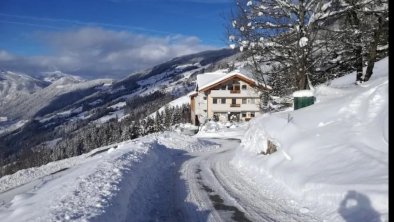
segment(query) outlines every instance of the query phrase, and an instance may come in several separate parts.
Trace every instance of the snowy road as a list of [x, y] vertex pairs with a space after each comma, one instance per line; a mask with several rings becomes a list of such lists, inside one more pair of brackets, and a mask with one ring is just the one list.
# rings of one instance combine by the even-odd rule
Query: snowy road
[[[274, 195], [263, 188], [258, 186], [251, 180], [247, 178], [230, 165], [230, 161], [234, 154], [234, 150], [239, 144], [239, 140], [213, 139], [209, 139], [210, 142], [220, 144], [220, 148], [206, 152], [184, 153], [175, 155], [173, 163], [167, 167], [163, 167], [157, 180], [145, 185], [140, 188], [150, 190], [151, 196], [149, 204], [138, 211], [142, 217], [149, 215], [150, 218], [144, 218], [148, 221], [323, 221], [310, 213], [312, 212], [304, 212], [299, 208], [297, 203], [292, 202], [290, 203], [286, 200], [277, 199]], [[130, 221], [141, 221], [134, 210], [131, 210]], [[140, 198], [147, 198], [142, 196], [133, 198], [137, 203]]]
[[[108, 147], [104, 147], [87, 154], [46, 165], [36, 169], [29, 169], [9, 178], [3, 178], [5, 192], [0, 192], [0, 215], [7, 221], [15, 221], [16, 217], [20, 221], [54, 221], [58, 220], [71, 221], [165, 221], [169, 222], [180, 221], [323, 221], [313, 216], [312, 211], [306, 210], [289, 198], [280, 198], [284, 194], [273, 192], [272, 186], [278, 187], [268, 179], [266, 188], [256, 184], [249, 176], [241, 174], [230, 162], [235, 154], [235, 149], [239, 144], [239, 140], [229, 139], [205, 139], [173, 134], [163, 134], [158, 136], [118, 144], [118, 149], [110, 151]], [[13, 185], [5, 186], [7, 181]]]

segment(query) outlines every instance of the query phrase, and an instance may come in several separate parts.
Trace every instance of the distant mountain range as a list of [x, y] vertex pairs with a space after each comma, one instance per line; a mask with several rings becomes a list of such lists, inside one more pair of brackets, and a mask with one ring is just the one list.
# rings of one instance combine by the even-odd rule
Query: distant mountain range
[[[127, 116], [129, 112], [138, 113], [139, 117], [147, 116], [172, 100], [185, 95], [195, 88], [196, 75], [202, 73], [230, 67], [236, 61], [239, 56], [234, 50], [228, 49], [207, 51], [175, 58], [169, 61], [140, 72], [136, 72], [121, 80], [102, 79], [92, 80], [86, 80], [60, 72], [45, 73], [39, 76], [32, 77], [22, 73], [16, 73], [4, 70], [0, 72], [0, 160], [7, 164], [19, 158], [17, 153], [24, 149], [29, 149], [33, 150], [51, 140], [70, 137], [82, 127], [91, 124], [100, 125], [114, 118], [121, 119]], [[140, 104], [136, 104], [135, 98], [139, 99]]]
[[[16, 73], [9, 71], [0, 71], [0, 116], [6, 117], [10, 120], [31, 119], [29, 118], [43, 116], [62, 109], [75, 103], [78, 105], [85, 103], [91, 103], [93, 99], [105, 101], [109, 102], [117, 99], [113, 94], [119, 95], [119, 97], [126, 96], [132, 96], [136, 94], [149, 93], [162, 89], [173, 94], [183, 94], [191, 88], [180, 87], [177, 83], [175, 87], [167, 87], [167, 85], [162, 83], [166, 81], [187, 82], [193, 84], [193, 81], [188, 79], [193, 72], [197, 72], [208, 68], [213, 69], [215, 63], [234, 54], [234, 50], [224, 49], [223, 50], [207, 51], [199, 53], [175, 58], [169, 61], [144, 71], [134, 73], [123, 79], [117, 81], [108, 79], [84, 80], [79, 77], [63, 73], [61, 71], [49, 72], [32, 77], [23, 73]], [[182, 76], [187, 72], [189, 76]], [[74, 97], [77, 93], [78, 98]], [[61, 105], [60, 103], [59, 98], [61, 98]]]

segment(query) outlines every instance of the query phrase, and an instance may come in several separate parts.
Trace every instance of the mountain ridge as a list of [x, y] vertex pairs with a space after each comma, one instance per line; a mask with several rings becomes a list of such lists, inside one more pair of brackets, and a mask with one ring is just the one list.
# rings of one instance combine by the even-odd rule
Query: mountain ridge
[[[81, 154], [94, 148], [120, 139], [116, 135], [122, 136], [138, 123], [170, 101], [185, 95], [195, 88], [196, 75], [206, 72], [229, 67], [239, 57], [235, 50], [222, 49], [212, 51], [212, 50], [175, 58], [139, 73], [133, 73], [121, 80], [100, 79], [96, 80], [84, 80], [76, 79], [71, 76], [53, 75], [57, 78], [48, 85], [24, 96], [5, 107], [0, 107], [0, 116], [2, 120], [0, 124], [0, 172], [2, 176], [27, 167], [37, 166], [51, 161]], [[115, 129], [125, 131], [120, 134], [104, 133]], [[91, 137], [91, 142], [81, 141]], [[184, 118], [191, 116], [184, 113]], [[100, 136], [103, 132], [106, 136]]]

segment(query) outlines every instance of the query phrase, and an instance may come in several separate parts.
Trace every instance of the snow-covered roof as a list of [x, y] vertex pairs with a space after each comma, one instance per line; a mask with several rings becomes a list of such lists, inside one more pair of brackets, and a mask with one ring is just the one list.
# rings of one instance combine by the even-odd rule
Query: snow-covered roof
[[187, 96], [192, 97], [192, 96], [196, 96], [198, 93], [195, 91], [193, 91], [189, 93], [188, 92]]
[[220, 79], [228, 74], [226, 71], [227, 70], [220, 70], [213, 72], [209, 73], [205, 73], [197, 75], [197, 79], [196, 81], [197, 85], [199, 88], [203, 88], [204, 86], [212, 84], [212, 82], [217, 81], [215, 80]]
[[197, 76], [197, 85], [199, 90], [203, 89], [220, 82], [233, 76], [239, 76], [249, 80], [257, 84], [255, 80], [251, 78], [251, 73], [239, 70], [235, 70], [230, 72], [228, 72], [225, 70], [218, 70], [218, 71], [210, 73], [206, 73], [198, 75]]

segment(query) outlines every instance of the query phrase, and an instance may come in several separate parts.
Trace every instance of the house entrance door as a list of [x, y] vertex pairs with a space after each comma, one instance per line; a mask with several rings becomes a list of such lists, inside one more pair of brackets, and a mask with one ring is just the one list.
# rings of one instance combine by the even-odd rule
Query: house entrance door
[[195, 115], [195, 124], [196, 126], [200, 126], [200, 121], [199, 123], [198, 115]]
[[238, 121], [236, 122], [240, 121], [240, 112], [230, 112], [228, 116], [228, 120], [231, 121]]

